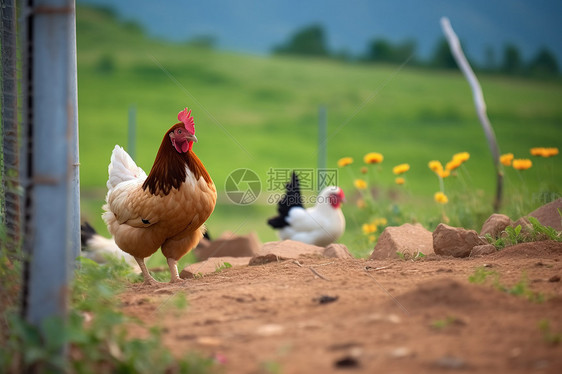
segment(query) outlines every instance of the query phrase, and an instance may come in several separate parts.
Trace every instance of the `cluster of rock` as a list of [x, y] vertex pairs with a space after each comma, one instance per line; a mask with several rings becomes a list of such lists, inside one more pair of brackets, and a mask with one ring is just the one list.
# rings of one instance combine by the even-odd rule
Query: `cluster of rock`
[[[444, 256], [463, 257], [487, 255], [496, 252], [496, 248], [485, 239], [486, 234], [496, 238], [500, 237], [508, 226], [529, 226], [528, 218], [523, 217], [514, 222], [507, 215], [493, 214], [484, 223], [479, 234], [475, 231], [439, 224], [432, 233], [419, 224], [406, 224], [396, 227], [387, 227], [381, 235], [370, 257], [375, 260], [397, 258], [397, 252], [408, 258], [413, 258], [420, 253], [425, 255], [434, 254]], [[219, 271], [230, 266], [251, 266], [292, 259], [298, 259], [302, 257], [317, 257], [350, 259], [352, 255], [344, 244], [332, 244], [326, 247], [320, 247], [290, 240], [262, 243], [254, 232], [241, 237], [228, 232], [215, 240], [211, 241], [204, 239], [194, 251], [195, 255], [199, 262], [187, 266], [180, 274], [181, 278], [191, 278]], [[537, 209], [528, 215], [538, 219], [541, 224], [551, 227], [558, 231], [562, 231], [562, 221], [557, 209], [562, 209], [562, 198]]]
[[292, 259], [298, 259], [302, 257], [347, 258], [353, 257], [346, 246], [342, 244], [331, 244], [325, 248], [290, 240], [261, 243], [255, 233], [242, 236], [226, 233], [216, 240], [210, 241], [203, 239], [199, 246], [193, 251], [199, 262], [189, 265], [180, 273], [180, 277], [185, 279], [219, 271], [229, 266], [242, 266], [247, 265], [251, 266]]
[[[486, 240], [487, 234], [495, 239], [500, 237], [508, 226], [516, 227], [520, 224], [524, 229], [530, 226], [528, 219], [523, 217], [514, 222], [508, 216], [501, 214], [492, 214], [484, 223], [479, 233], [473, 230], [467, 230], [463, 228], [452, 227], [442, 223], [438, 225], [432, 233], [419, 224], [407, 224], [397, 227], [387, 227], [381, 235], [370, 258], [375, 259], [395, 258], [397, 253], [402, 253], [414, 257], [418, 252], [426, 255], [434, 253], [443, 256], [463, 257], [487, 255], [496, 252], [496, 248]], [[562, 199], [558, 199], [537, 209], [528, 215], [536, 218], [542, 225], [551, 227], [558, 231], [562, 231], [562, 221], [557, 209], [562, 209]]]

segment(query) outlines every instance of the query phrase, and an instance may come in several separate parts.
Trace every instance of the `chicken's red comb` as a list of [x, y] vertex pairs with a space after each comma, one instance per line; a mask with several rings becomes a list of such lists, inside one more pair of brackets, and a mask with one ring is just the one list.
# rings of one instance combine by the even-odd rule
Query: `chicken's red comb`
[[191, 110], [188, 110], [188, 108], [185, 108], [185, 109], [179, 112], [178, 115], [178, 120], [185, 124], [185, 128], [192, 134], [196, 133], [195, 132], [194, 125], [194, 120], [192, 116], [191, 115]]

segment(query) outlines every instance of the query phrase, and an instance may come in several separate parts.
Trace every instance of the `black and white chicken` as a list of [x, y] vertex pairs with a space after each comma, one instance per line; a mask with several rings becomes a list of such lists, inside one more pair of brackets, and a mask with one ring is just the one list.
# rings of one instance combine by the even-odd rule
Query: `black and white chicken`
[[345, 232], [345, 219], [340, 207], [345, 198], [342, 188], [330, 186], [323, 189], [316, 199], [316, 204], [312, 208], [304, 209], [298, 176], [293, 172], [291, 179], [286, 185], [286, 193], [278, 203], [278, 216], [271, 218], [266, 222], [273, 228], [279, 230], [278, 234], [281, 240], [289, 239], [318, 246], [326, 246], [336, 241]]

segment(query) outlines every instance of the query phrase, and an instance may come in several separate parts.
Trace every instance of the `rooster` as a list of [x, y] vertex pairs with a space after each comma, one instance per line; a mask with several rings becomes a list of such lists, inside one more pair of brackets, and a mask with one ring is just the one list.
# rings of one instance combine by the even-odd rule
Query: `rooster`
[[209, 174], [199, 159], [192, 150], [193, 143], [197, 142], [191, 110], [186, 108], [177, 115], [180, 122], [174, 125], [165, 133], [151, 170], [148, 176], [120, 146], [116, 145], [111, 156], [111, 161], [108, 168], [109, 176], [107, 183], [108, 191], [102, 217], [119, 248], [134, 257], [142, 272], [145, 284], [157, 283], [148, 272], [144, 260], [160, 248], [166, 258], [171, 275], [170, 283], [180, 282], [177, 266], [177, 261], [198, 244], [205, 231], [204, 223], [213, 211], [216, 203], [216, 188]]
[[306, 209], [303, 206], [299, 182], [297, 175], [293, 172], [292, 177], [290, 182], [286, 184], [286, 193], [281, 199], [278, 204], [278, 216], [272, 218], [267, 221], [272, 228], [279, 230], [278, 233], [281, 240], [289, 239], [309, 244], [320, 246], [326, 246], [336, 241], [343, 233], [345, 229], [345, 219], [340, 207], [345, 198], [343, 191], [340, 187], [331, 186], [324, 188], [318, 196], [314, 207]]

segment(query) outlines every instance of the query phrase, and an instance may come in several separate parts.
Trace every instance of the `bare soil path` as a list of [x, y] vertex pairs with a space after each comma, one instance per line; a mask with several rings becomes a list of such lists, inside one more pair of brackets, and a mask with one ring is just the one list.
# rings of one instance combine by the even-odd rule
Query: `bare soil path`
[[[553, 343], [562, 332], [562, 243], [537, 242], [517, 245], [486, 257], [459, 259], [431, 256], [415, 261], [390, 260], [379, 261], [312, 258], [261, 265], [227, 269], [178, 285], [165, 284], [154, 286], [133, 285], [121, 296], [125, 313], [141, 319], [150, 325], [159, 324], [165, 327], [163, 341], [175, 355], [181, 356], [193, 351], [217, 358], [225, 373], [405, 373], [446, 372], [495, 373], [562, 373], [562, 343]], [[493, 275], [483, 284], [470, 283], [469, 278], [480, 267], [499, 274], [499, 283], [509, 288], [526, 279], [528, 292], [544, 295], [545, 301], [536, 303], [523, 296], [514, 296], [493, 287]], [[189, 306], [179, 311], [167, 307], [177, 293], [186, 293]], [[538, 325], [546, 319], [549, 324], [548, 330], [541, 330]], [[132, 334], [142, 335], [140, 328], [132, 327]]]

